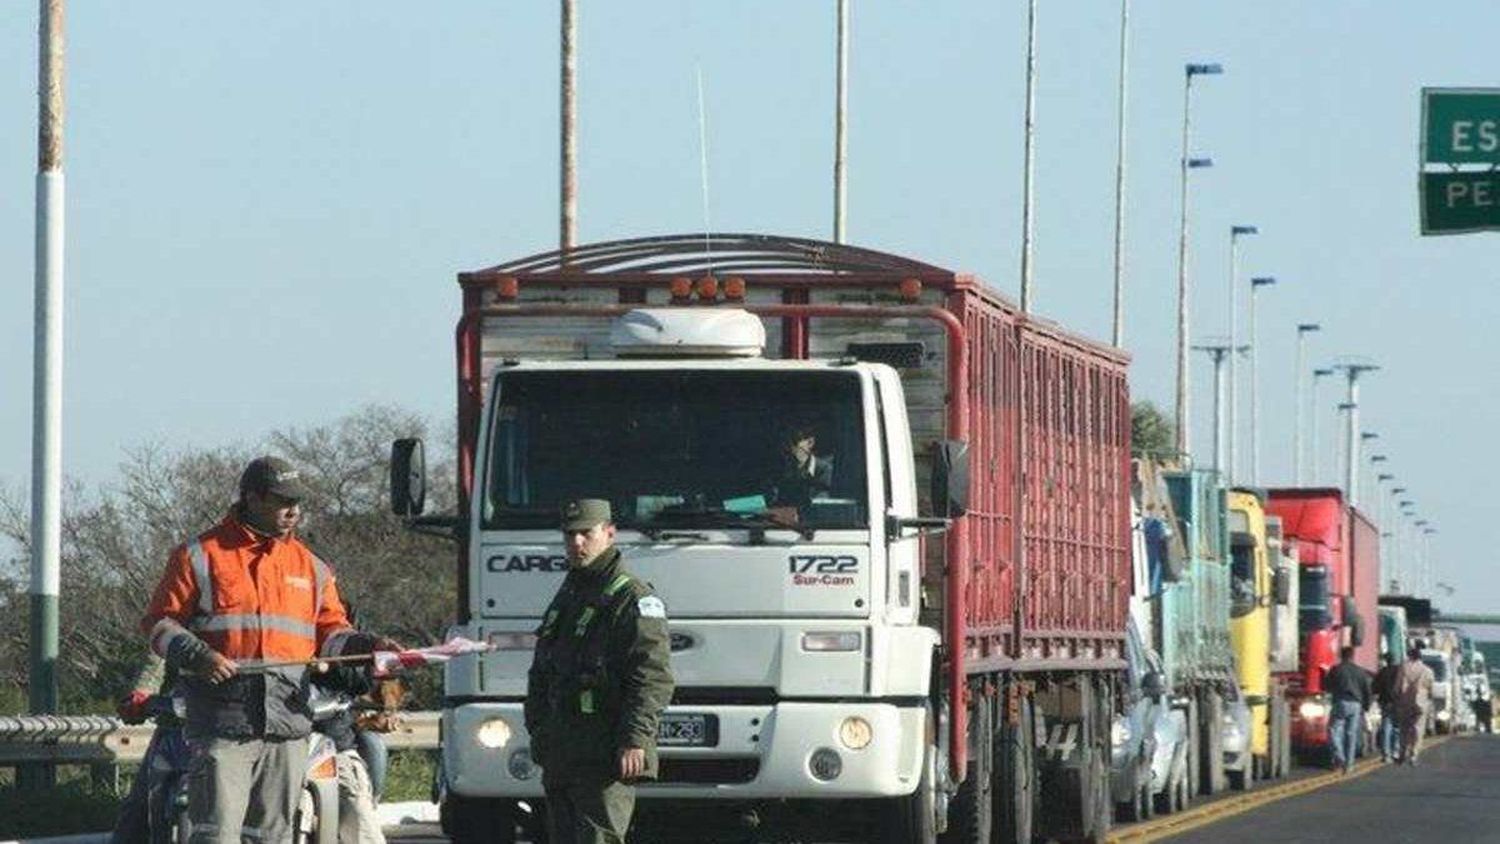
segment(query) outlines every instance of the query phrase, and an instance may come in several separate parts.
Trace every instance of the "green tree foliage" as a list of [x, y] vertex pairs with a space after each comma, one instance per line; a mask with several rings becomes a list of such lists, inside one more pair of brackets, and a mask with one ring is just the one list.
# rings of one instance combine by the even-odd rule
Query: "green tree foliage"
[[1132, 457], [1160, 461], [1174, 458], [1177, 452], [1175, 426], [1172, 420], [1159, 408], [1147, 399], [1132, 403]]
[[[250, 458], [263, 453], [279, 454], [297, 464], [315, 493], [304, 505], [303, 539], [334, 569], [341, 594], [356, 610], [359, 624], [414, 646], [438, 642], [454, 614], [456, 596], [455, 547], [451, 542], [409, 532], [388, 509], [387, 489], [389, 441], [400, 436], [425, 436], [425, 424], [416, 416], [390, 407], [367, 407], [325, 426], [272, 432], [261, 445], [178, 451], [146, 446], [129, 452], [114, 482], [93, 488], [70, 482], [64, 494], [59, 685], [65, 712], [99, 711], [130, 684], [147, 646], [137, 625], [172, 548], [219, 522], [235, 499], [239, 474]], [[11, 555], [0, 559], [0, 687], [24, 688], [28, 678], [28, 505], [23, 491], [0, 489], [0, 536], [13, 540]], [[451, 511], [454, 497], [452, 462], [429, 463], [430, 510]], [[412, 704], [431, 708], [435, 677], [416, 677], [425, 692]], [[452, 453], [452, 448], [433, 447], [431, 453]]]

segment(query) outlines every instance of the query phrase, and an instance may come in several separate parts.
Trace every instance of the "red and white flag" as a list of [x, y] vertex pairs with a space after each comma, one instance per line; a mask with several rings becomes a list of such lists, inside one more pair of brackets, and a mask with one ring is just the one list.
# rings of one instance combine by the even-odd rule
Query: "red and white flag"
[[492, 645], [467, 639], [463, 637], [455, 637], [439, 645], [393, 652], [385, 651], [376, 651], [373, 655], [374, 676], [384, 677], [403, 669], [444, 663], [453, 657], [465, 654], [485, 652], [493, 649]]

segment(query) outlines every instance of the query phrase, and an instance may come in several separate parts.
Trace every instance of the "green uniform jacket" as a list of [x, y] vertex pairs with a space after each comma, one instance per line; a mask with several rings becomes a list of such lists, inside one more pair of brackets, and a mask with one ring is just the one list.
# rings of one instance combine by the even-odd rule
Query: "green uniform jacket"
[[658, 721], [674, 690], [665, 607], [649, 586], [622, 569], [619, 550], [611, 547], [586, 568], [570, 571], [544, 616], [528, 681], [524, 720], [531, 737], [533, 758], [543, 767], [544, 781], [550, 784], [574, 782], [607, 782], [618, 778], [618, 758], [621, 748], [642, 748], [646, 754], [645, 779], [656, 779], [658, 769], [656, 747]]

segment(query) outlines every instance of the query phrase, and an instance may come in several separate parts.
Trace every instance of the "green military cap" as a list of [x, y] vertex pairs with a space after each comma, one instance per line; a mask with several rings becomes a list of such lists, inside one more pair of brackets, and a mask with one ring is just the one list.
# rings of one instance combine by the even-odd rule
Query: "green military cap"
[[612, 520], [611, 506], [608, 500], [585, 498], [566, 502], [561, 509], [561, 526], [563, 531], [586, 531]]

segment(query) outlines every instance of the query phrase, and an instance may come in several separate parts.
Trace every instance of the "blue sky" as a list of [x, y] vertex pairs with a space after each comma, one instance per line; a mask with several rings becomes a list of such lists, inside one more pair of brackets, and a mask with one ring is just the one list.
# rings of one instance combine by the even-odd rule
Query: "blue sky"
[[[552, 2], [363, 3], [70, 3], [67, 140], [68, 220], [65, 466], [74, 477], [107, 481], [129, 445], [253, 442], [273, 427], [324, 422], [369, 401], [392, 402], [446, 421], [453, 405], [451, 331], [458, 309], [455, 274], [556, 245], [557, 4]], [[1138, 0], [1133, 4], [1128, 166], [1127, 345], [1134, 354], [1133, 393], [1171, 407], [1182, 68], [1185, 61], [1222, 61], [1227, 71], [1196, 88], [1194, 152], [1217, 162], [1195, 179], [1193, 225], [1194, 335], [1225, 335], [1229, 225], [1255, 223], [1263, 234], [1244, 242], [1242, 276], [1276, 275], [1282, 282], [1261, 296], [1262, 480], [1289, 481], [1294, 324], [1322, 322], [1312, 358], [1366, 354], [1384, 367], [1364, 383], [1363, 419], [1421, 511], [1443, 531], [1433, 546], [1441, 580], [1463, 587], [1447, 604], [1472, 611], [1500, 605], [1500, 587], [1489, 577], [1489, 506], [1476, 481], [1496, 473], [1489, 446], [1500, 409], [1484, 375], [1492, 320], [1500, 311], [1493, 236], [1419, 238], [1416, 184], [1420, 87], [1494, 84], [1493, 37], [1500, 11], [1490, 0], [1420, 4], [1280, 0], [1250, 4]], [[834, 6], [832, 1], [584, 3], [580, 21], [580, 240], [702, 229], [695, 68], [706, 81], [713, 228], [827, 237], [830, 233]], [[849, 240], [980, 274], [1001, 291], [1018, 291], [1026, 2], [853, 2]], [[1119, 5], [1111, 0], [1047, 0], [1041, 9], [1037, 123], [1036, 310], [1094, 337], [1109, 337]], [[29, 467], [37, 4], [0, 5], [0, 333], [0, 474], [0, 483], [23, 484]], [[1195, 357], [1195, 441], [1208, 446], [1208, 366]], [[1325, 384], [1321, 426], [1330, 447], [1335, 397]]]

